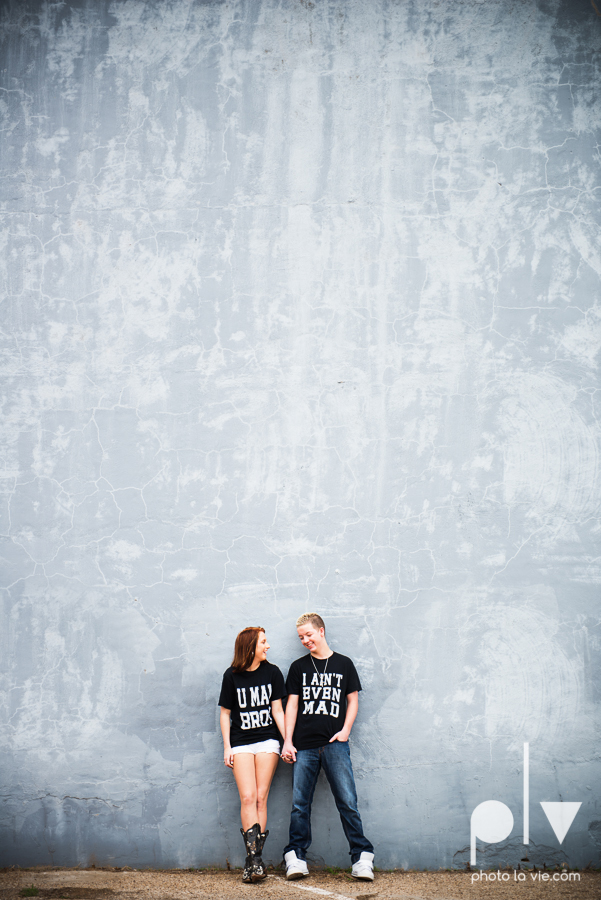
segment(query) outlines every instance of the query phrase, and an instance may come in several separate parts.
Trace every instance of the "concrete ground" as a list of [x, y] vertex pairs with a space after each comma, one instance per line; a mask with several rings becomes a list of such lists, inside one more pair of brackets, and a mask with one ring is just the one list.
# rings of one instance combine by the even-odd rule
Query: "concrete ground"
[[337, 900], [465, 900], [510, 900], [565, 900], [601, 900], [601, 872], [561, 873], [521, 872], [527, 877], [521, 882], [513, 871], [499, 873], [510, 876], [499, 882], [497, 873], [485, 873], [490, 877], [480, 880], [478, 873], [460, 872], [377, 872], [374, 883], [355, 882], [347, 872], [315, 871], [309, 878], [294, 882], [286, 882], [281, 871], [273, 870], [264, 882], [256, 885], [243, 885], [240, 870], [156, 871], [120, 871], [101, 869], [11, 869], [0, 871], [0, 900], [16, 900], [22, 896], [36, 896], [41, 900], [166, 900], [183, 900], [213, 898], [228, 900]]

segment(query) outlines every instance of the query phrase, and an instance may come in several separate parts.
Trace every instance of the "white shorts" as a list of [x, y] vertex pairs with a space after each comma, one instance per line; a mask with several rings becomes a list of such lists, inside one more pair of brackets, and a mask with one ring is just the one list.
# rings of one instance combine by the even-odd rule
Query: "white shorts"
[[238, 746], [232, 748], [232, 755], [239, 753], [250, 753], [254, 754], [261, 753], [273, 753], [280, 754], [280, 744], [278, 740], [274, 739], [270, 739], [251, 744]]

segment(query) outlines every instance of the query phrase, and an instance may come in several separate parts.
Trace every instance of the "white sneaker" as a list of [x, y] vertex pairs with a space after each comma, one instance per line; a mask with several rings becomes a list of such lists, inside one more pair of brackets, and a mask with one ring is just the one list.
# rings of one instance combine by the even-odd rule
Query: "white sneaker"
[[284, 855], [284, 859], [286, 866], [286, 880], [296, 880], [309, 875], [309, 873], [306, 861], [297, 857], [295, 851], [291, 850]]
[[362, 852], [359, 860], [352, 865], [352, 877], [362, 881], [374, 881], [374, 876], [373, 865], [374, 853]]

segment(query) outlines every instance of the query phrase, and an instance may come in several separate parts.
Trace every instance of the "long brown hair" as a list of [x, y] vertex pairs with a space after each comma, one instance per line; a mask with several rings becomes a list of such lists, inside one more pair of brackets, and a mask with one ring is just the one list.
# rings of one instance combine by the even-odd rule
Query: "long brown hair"
[[243, 629], [237, 636], [235, 643], [234, 657], [231, 665], [235, 672], [239, 672], [244, 671], [252, 665], [254, 659], [259, 633], [261, 632], [265, 633], [265, 629], [261, 626], [251, 626]]

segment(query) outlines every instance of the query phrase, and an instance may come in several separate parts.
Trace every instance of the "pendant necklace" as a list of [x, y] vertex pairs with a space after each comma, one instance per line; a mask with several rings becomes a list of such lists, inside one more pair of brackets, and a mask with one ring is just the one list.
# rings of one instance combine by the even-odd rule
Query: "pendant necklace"
[[327, 657], [325, 661], [324, 672], [320, 674], [315, 663], [313, 656], [311, 654], [311, 658], [316, 674], [320, 677], [321, 677], [325, 676], [327, 668], [327, 665], [330, 657]]

